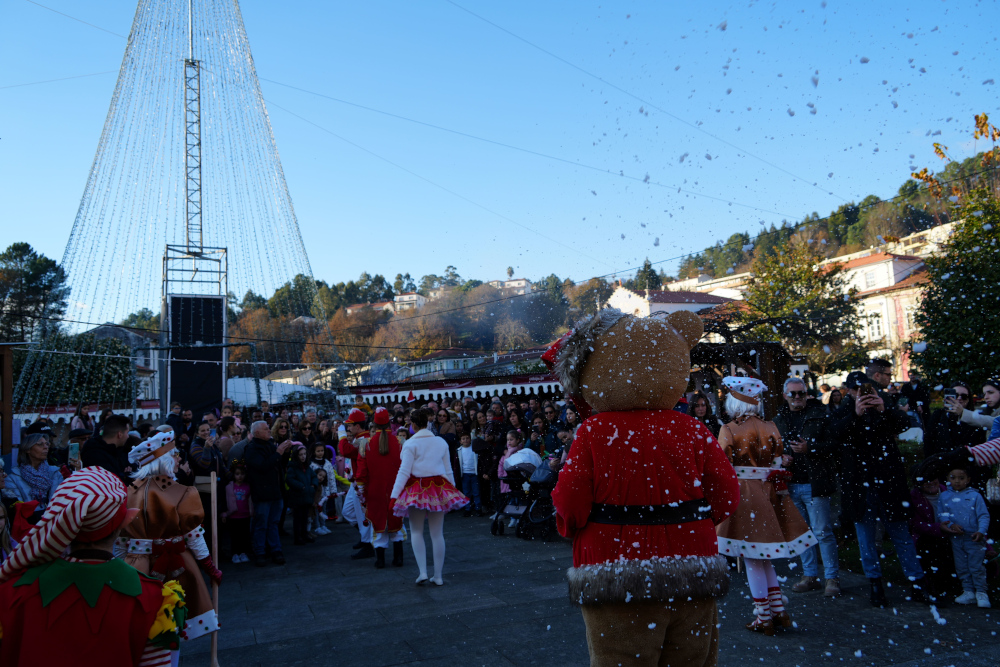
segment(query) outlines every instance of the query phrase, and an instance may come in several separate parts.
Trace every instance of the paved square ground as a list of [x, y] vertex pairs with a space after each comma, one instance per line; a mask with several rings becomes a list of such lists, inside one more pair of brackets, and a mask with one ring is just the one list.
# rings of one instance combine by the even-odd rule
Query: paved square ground
[[[489, 520], [451, 514], [445, 521], [447, 549], [444, 587], [414, 585], [417, 571], [407, 542], [404, 568], [373, 569], [373, 560], [349, 560], [357, 534], [350, 526], [329, 524], [335, 532], [306, 547], [286, 547], [287, 566], [222, 565], [225, 576], [221, 597], [220, 665], [225, 666], [331, 665], [372, 666], [585, 665], [589, 663], [581, 614], [567, 599], [564, 571], [571, 565], [571, 549], [567, 541], [538, 542], [489, 535]], [[841, 579], [845, 595], [837, 600], [824, 599], [821, 593], [788, 594], [796, 628], [772, 638], [750, 633], [741, 626], [750, 619], [749, 595], [744, 575], [733, 571], [733, 587], [720, 606], [721, 627], [720, 664], [726, 667], [736, 665], [882, 665], [982, 667], [1000, 665], [1000, 611], [952, 607], [940, 611], [941, 624], [927, 606], [902, 601], [902, 595], [889, 590], [894, 609], [876, 610], [868, 605], [866, 580], [850, 573]], [[183, 646], [181, 665], [208, 665], [208, 640], [201, 639]], [[798, 578], [784, 566], [779, 570], [793, 582]]]

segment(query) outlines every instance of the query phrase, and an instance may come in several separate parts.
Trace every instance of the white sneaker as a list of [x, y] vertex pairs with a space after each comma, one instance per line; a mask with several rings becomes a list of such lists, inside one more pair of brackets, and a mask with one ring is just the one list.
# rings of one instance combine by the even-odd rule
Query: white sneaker
[[247, 554], [244, 553], [239, 555], [240, 561], [242, 563], [248, 563], [250, 560]]
[[325, 526], [321, 526], [317, 531], [318, 534], [323, 535], [327, 535], [331, 534], [331, 530]]
[[489, 518], [490, 520], [494, 520], [497, 518], [497, 514], [499, 513], [493, 513]]
[[512, 517], [508, 525], [509, 528], [513, 528], [515, 527], [517, 523], [517, 519]]
[[232, 557], [232, 563], [237, 564], [244, 562], [241, 558], [239, 554], [234, 554]]
[[975, 595], [978, 608], [991, 608], [991, 604], [987, 593], [983, 592], [979, 592]]
[[975, 593], [971, 591], [966, 591], [955, 599], [955, 603], [963, 605], [969, 605], [977, 602], [977, 597]]

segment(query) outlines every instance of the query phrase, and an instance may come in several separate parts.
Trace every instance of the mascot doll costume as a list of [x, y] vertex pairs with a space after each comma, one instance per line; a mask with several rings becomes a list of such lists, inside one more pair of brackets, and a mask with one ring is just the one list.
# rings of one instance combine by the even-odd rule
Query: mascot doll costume
[[740, 495], [735, 472], [711, 432], [695, 419], [672, 409], [686, 388], [690, 369], [690, 351], [704, 332], [700, 319], [691, 312], [674, 312], [666, 318], [637, 318], [609, 308], [582, 322], [547, 353], [565, 389], [585, 414], [594, 411], [580, 428], [553, 494], [559, 533], [573, 539], [574, 566], [568, 573], [571, 600], [582, 606], [592, 666], [631, 665], [713, 666], [718, 662], [717, 598], [727, 593], [729, 582], [726, 559], [718, 554], [715, 528], [737, 508]]

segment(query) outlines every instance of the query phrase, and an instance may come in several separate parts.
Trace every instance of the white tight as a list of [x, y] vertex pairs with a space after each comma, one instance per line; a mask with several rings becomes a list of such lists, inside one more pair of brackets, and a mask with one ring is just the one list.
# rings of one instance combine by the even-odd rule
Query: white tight
[[747, 574], [748, 582], [752, 597], [756, 599], [768, 599], [768, 589], [780, 586], [779, 585], [772, 563], [768, 560], [744, 558]]
[[434, 580], [441, 580], [445, 552], [445, 542], [443, 534], [443, 524], [446, 512], [430, 512], [410, 507], [409, 511], [411, 544], [421, 577], [427, 577], [426, 556], [426, 549], [423, 532], [425, 516], [429, 528], [432, 544], [434, 564]]

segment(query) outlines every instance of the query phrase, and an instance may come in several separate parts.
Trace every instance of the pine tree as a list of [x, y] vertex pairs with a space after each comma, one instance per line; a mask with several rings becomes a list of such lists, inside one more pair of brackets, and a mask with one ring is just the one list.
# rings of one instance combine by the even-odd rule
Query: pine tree
[[1000, 364], [1000, 352], [997, 345], [997, 333], [1000, 328], [1000, 204], [995, 194], [984, 186], [973, 190], [954, 207], [953, 218], [960, 220], [942, 255], [926, 259], [930, 283], [923, 296], [916, 318], [924, 343], [915, 345], [915, 362], [932, 384], [946, 383], [961, 380], [977, 388], [988, 378], [996, 375]]

